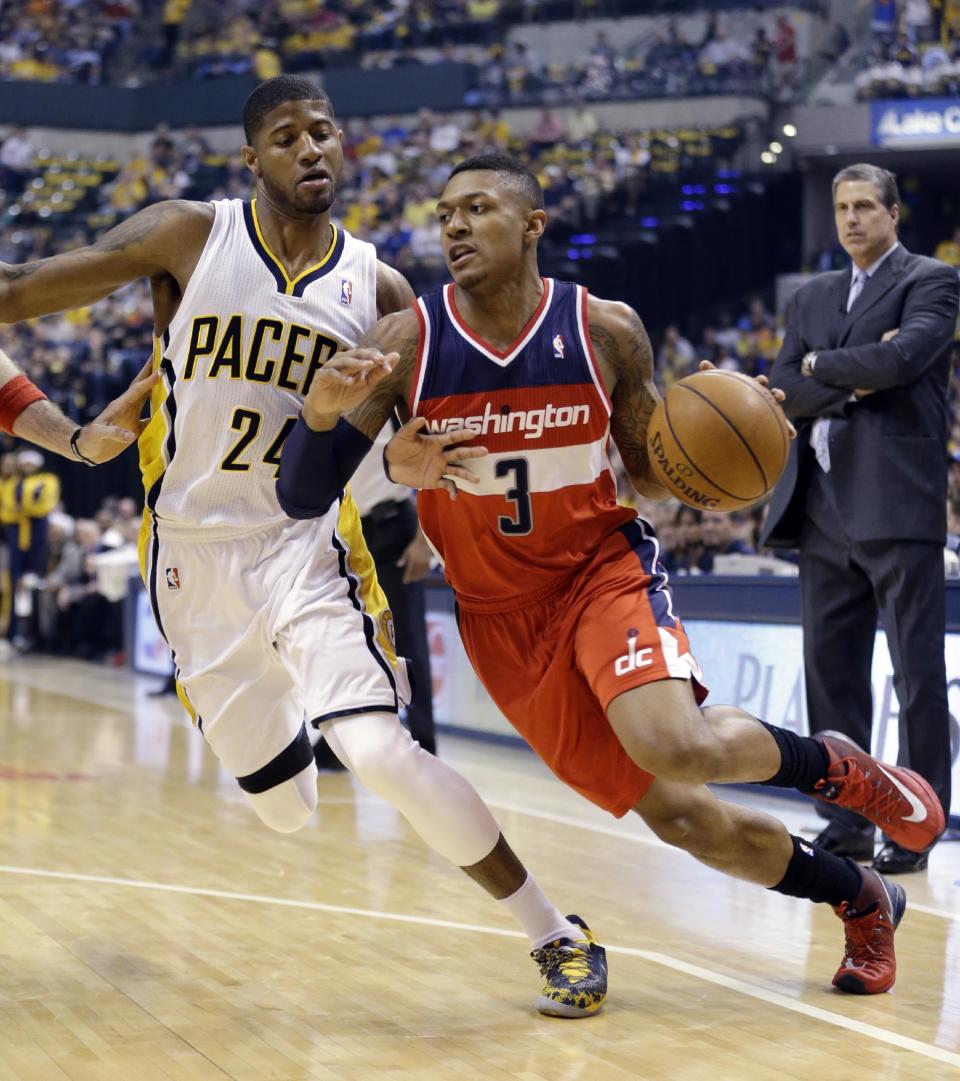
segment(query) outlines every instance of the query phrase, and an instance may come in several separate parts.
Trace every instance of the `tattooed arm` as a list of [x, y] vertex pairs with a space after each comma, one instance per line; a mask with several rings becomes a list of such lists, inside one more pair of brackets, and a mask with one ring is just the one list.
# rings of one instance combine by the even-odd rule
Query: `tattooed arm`
[[378, 384], [369, 397], [346, 415], [347, 421], [371, 439], [375, 439], [395, 409], [403, 414], [402, 419], [407, 419], [408, 411], [406, 404], [416, 363], [419, 338], [419, 321], [407, 304], [403, 310], [398, 310], [382, 319], [362, 339], [360, 345], [378, 350], [382, 353], [397, 353], [398, 357], [391, 373]]
[[302, 409], [302, 416], [308, 427], [315, 431], [330, 431], [336, 426], [341, 417], [372, 442], [401, 401], [415, 364], [418, 336], [418, 326], [415, 314], [409, 309], [386, 316], [361, 338], [355, 348], [335, 353], [315, 376]]
[[[291, 517], [306, 518], [324, 514], [370, 448], [395, 408], [404, 413], [416, 365], [420, 321], [410, 308], [385, 316], [363, 337], [354, 350], [334, 354], [314, 378], [300, 419], [285, 442], [276, 490], [281, 506]], [[463, 463], [486, 454], [485, 448], [460, 446], [476, 438], [470, 430], [425, 434], [426, 419], [417, 417], [407, 423], [390, 440], [385, 455], [392, 481], [413, 488], [443, 488], [456, 499], [455, 477], [477, 483], [479, 479]]]
[[367, 453], [399, 401], [415, 361], [418, 332], [417, 318], [410, 309], [385, 316], [364, 336], [355, 348], [335, 353], [316, 374], [304, 403], [301, 415], [285, 443], [276, 488], [279, 504], [290, 517], [298, 518], [318, 517], [326, 512]]
[[214, 212], [209, 204], [184, 201], [166, 201], [149, 206], [106, 233], [92, 245], [45, 259], [16, 266], [0, 263], [0, 323], [11, 323], [93, 303], [127, 283], [143, 277], [172, 276], [184, 288], [195, 266], [211, 228]]
[[[304, 421], [314, 431], [332, 430], [342, 414], [352, 426], [371, 440], [375, 439], [395, 408], [402, 400], [415, 362], [418, 337], [418, 321], [410, 306], [415, 294], [402, 274], [381, 262], [377, 262], [377, 309], [382, 318], [364, 335], [353, 349], [335, 355], [314, 379], [302, 410]], [[355, 385], [348, 389], [335, 375], [337, 358], [356, 357], [371, 364], [388, 354], [398, 354], [389, 372], [375, 370], [376, 379], [362, 378], [363, 373], [357, 371], [354, 376]]]
[[611, 432], [631, 481], [638, 493], [652, 500], [666, 500], [670, 494], [656, 479], [649, 460], [646, 437], [648, 424], [659, 397], [653, 382], [653, 354], [649, 339], [639, 316], [627, 305], [590, 297], [588, 301], [588, 319], [590, 326], [590, 337], [605, 384], [612, 400]]

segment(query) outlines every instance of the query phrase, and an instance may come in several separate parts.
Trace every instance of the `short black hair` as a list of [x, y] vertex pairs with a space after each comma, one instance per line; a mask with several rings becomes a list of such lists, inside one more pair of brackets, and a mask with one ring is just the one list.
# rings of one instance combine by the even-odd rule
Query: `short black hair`
[[507, 154], [496, 152], [472, 156], [459, 163], [448, 176], [447, 183], [456, 175], [470, 171], [490, 171], [509, 177], [513, 185], [528, 202], [533, 209], [543, 209], [544, 205], [542, 188], [535, 175], [519, 160]]
[[245, 138], [248, 145], [252, 144], [266, 116], [284, 102], [297, 100], [318, 101], [324, 104], [332, 119], [334, 114], [332, 103], [326, 92], [310, 80], [297, 76], [281, 75], [261, 83], [249, 95], [243, 107], [242, 118]]
[[832, 184], [832, 192], [834, 199], [839, 185], [844, 182], [859, 181], [871, 182], [875, 187], [883, 205], [889, 210], [895, 205], [900, 205], [900, 197], [896, 177], [894, 173], [881, 167], [868, 163], [858, 163], [843, 168], [834, 176]]

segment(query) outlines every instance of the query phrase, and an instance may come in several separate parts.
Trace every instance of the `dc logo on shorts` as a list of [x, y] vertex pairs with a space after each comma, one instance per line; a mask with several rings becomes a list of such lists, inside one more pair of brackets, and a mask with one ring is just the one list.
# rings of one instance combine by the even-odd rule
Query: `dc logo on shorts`
[[165, 576], [168, 588], [172, 590], [180, 590], [181, 584], [178, 568], [174, 567], [169, 567], [165, 569]]
[[652, 655], [653, 651], [652, 647], [648, 647], [637, 650], [636, 643], [639, 632], [634, 628], [629, 628], [627, 639], [627, 653], [616, 659], [615, 664], [615, 674], [620, 677], [637, 669], [651, 665], [653, 661]]
[[342, 278], [340, 285], [340, 303], [348, 306], [352, 304], [352, 282], [350, 279]]

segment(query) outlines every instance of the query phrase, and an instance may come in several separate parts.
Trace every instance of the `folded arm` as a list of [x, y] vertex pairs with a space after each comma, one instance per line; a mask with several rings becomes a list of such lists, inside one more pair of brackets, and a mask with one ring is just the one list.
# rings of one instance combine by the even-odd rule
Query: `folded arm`
[[804, 376], [801, 371], [801, 362], [808, 349], [801, 337], [797, 324], [797, 301], [795, 297], [788, 306], [784, 341], [772, 368], [769, 379], [771, 387], [783, 390], [785, 397], [781, 407], [790, 420], [823, 416], [841, 416], [850, 396], [850, 389], [840, 390]]
[[945, 266], [923, 275], [907, 293], [897, 333], [890, 340], [819, 352], [811, 381], [827, 388], [842, 388], [848, 392], [853, 388], [877, 391], [913, 384], [936, 361], [956, 331], [960, 282], [955, 271]]

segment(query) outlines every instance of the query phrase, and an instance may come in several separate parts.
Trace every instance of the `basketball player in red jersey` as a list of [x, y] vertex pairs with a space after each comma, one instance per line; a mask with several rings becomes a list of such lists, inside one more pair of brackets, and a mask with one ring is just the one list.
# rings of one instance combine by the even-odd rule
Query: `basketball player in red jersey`
[[[283, 456], [277, 493], [289, 514], [308, 516], [325, 511], [395, 406], [414, 417], [395, 437], [384, 456], [393, 479], [419, 488], [420, 521], [457, 596], [461, 636], [475, 670], [501, 711], [562, 780], [617, 817], [634, 809], [658, 836], [714, 868], [782, 893], [832, 905], [846, 928], [846, 949], [833, 983], [843, 991], [866, 994], [889, 990], [896, 977], [893, 935], [905, 909], [904, 891], [872, 870], [806, 844], [770, 815], [717, 800], [706, 783], [762, 782], [837, 802], [873, 820], [905, 847], [920, 850], [934, 842], [945, 826], [940, 803], [924, 780], [907, 769], [885, 766], [839, 735], [798, 736], [728, 706], [701, 707], [706, 691], [681, 624], [675, 615], [656, 537], [648, 524], [618, 504], [605, 446], [611, 434], [638, 492], [655, 499], [668, 496], [651, 473], [645, 433], [656, 399], [650, 343], [638, 315], [626, 305], [592, 298], [584, 288], [539, 277], [536, 246], [546, 223], [539, 183], [522, 165], [502, 155], [468, 159], [453, 170], [437, 207], [443, 247], [453, 283], [418, 300], [413, 309], [383, 318], [361, 344], [399, 357], [361, 405], [341, 420], [338, 393], [328, 386], [309, 395]], [[482, 446], [437, 446], [436, 434], [459, 430]]]

